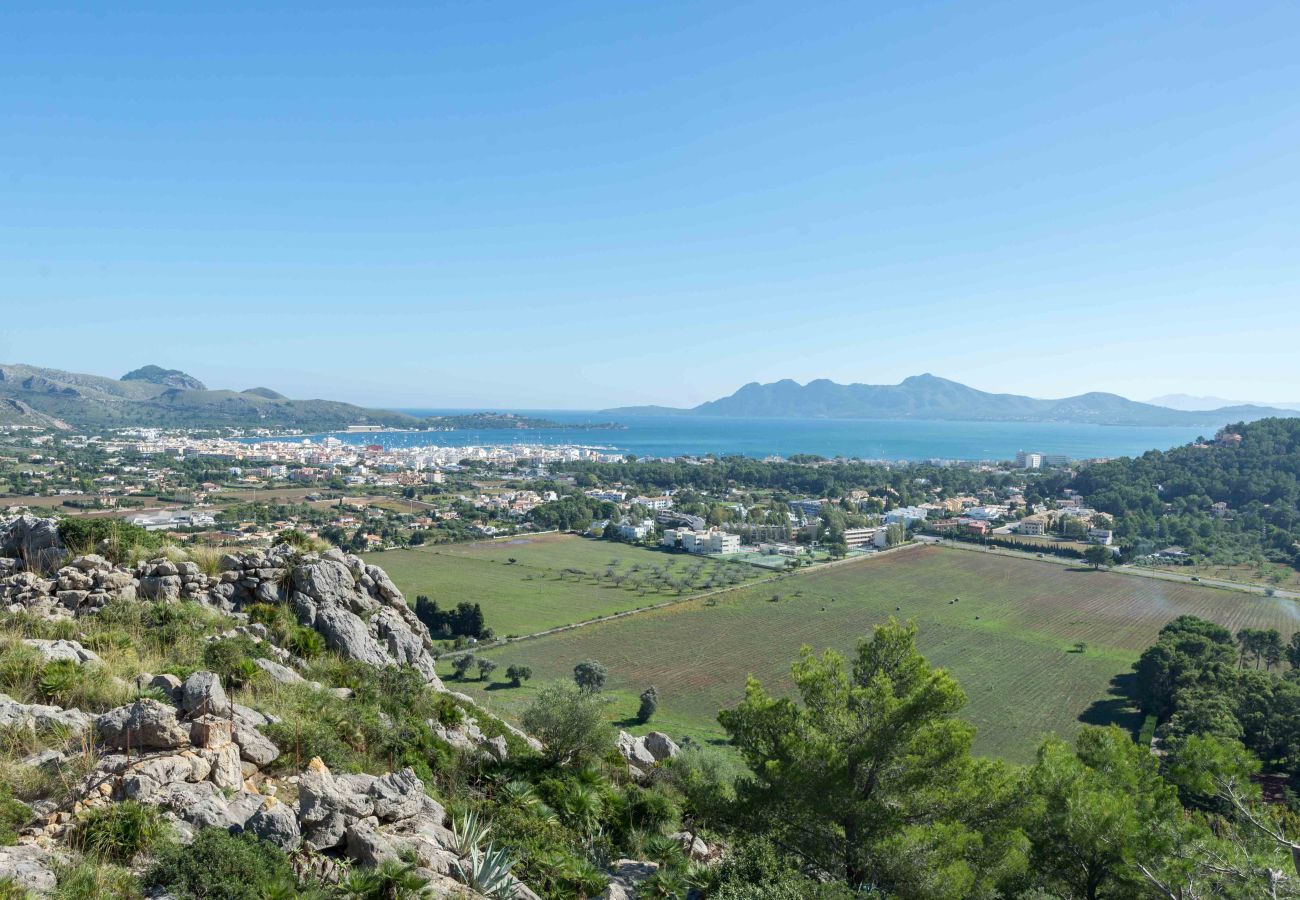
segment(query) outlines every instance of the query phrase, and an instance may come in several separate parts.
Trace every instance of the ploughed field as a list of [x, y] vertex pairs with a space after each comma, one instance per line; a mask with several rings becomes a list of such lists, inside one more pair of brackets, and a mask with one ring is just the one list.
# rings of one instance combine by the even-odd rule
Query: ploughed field
[[446, 609], [465, 601], [481, 603], [487, 625], [499, 636], [528, 634], [607, 615], [684, 598], [771, 574], [741, 563], [726, 562], [564, 534], [546, 534], [463, 544], [445, 544], [367, 554], [364, 559], [383, 568], [412, 603], [418, 594], [426, 594]]
[[[1230, 627], [1276, 627], [1286, 636], [1300, 626], [1300, 610], [1294, 601], [957, 549], [917, 547], [878, 557], [808, 571], [658, 610], [502, 647], [485, 653], [501, 665], [486, 683], [470, 679], [457, 685], [508, 716], [524, 708], [540, 682], [571, 677], [573, 665], [585, 658], [597, 659], [610, 670], [611, 717], [624, 720], [635, 712], [637, 694], [651, 683], [659, 689], [660, 705], [652, 727], [709, 741], [723, 738], [715, 712], [740, 701], [749, 673], [781, 693], [790, 688], [789, 667], [802, 645], [851, 652], [860, 637], [891, 616], [917, 622], [919, 647], [932, 662], [950, 669], [969, 696], [964, 716], [977, 726], [976, 751], [1017, 761], [1030, 761], [1043, 734], [1051, 732], [1070, 738], [1085, 722], [1137, 728], [1136, 715], [1114, 691], [1163, 624], [1180, 614], [1194, 614]], [[511, 663], [531, 666], [534, 680], [520, 689], [506, 686], [504, 672]]]

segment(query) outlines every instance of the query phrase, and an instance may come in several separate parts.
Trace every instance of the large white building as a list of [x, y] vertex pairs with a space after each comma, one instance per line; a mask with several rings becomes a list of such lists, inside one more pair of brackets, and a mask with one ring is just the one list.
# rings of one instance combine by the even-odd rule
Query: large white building
[[1043, 454], [1035, 451], [1024, 451], [1022, 450], [1017, 453], [1015, 462], [1017, 467], [1023, 469], [1037, 469], [1042, 467], [1044, 462]]
[[877, 527], [859, 527], [857, 528], [845, 528], [844, 533], [845, 543], [851, 548], [856, 548], [865, 546], [871, 543], [877, 533], [883, 530]]
[[661, 540], [661, 545], [667, 547], [676, 547], [679, 541], [682, 548], [692, 553], [703, 554], [725, 554], [740, 552], [740, 540], [739, 536], [718, 530], [698, 531], [685, 528], [678, 529], [666, 529]]

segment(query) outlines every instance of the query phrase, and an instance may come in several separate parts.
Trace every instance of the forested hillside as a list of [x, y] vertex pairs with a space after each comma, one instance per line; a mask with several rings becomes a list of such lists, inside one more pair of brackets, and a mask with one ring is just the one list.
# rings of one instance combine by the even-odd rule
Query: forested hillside
[[1166, 451], [1150, 451], [1137, 458], [1127, 458], [1087, 467], [1073, 480], [1072, 486], [1086, 496], [1090, 505], [1116, 517], [1116, 537], [1138, 555], [1168, 544], [1179, 544], [1194, 555], [1225, 562], [1256, 555], [1300, 565], [1300, 481], [1300, 419], [1267, 419], [1226, 428], [1212, 441], [1203, 441]]

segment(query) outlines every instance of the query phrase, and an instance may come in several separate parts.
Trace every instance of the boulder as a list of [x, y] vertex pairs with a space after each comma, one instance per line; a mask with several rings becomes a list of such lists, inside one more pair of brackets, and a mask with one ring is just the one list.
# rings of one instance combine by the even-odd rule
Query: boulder
[[146, 686], [160, 691], [174, 703], [179, 703], [183, 693], [183, 684], [177, 676], [169, 674], [160, 674], [149, 679]]
[[298, 817], [305, 846], [312, 850], [324, 850], [339, 846], [344, 840], [347, 828], [352, 823], [373, 813], [373, 803], [369, 797], [355, 792], [345, 780], [335, 778], [326, 766], [317, 758], [313, 758], [299, 780]]
[[79, 642], [72, 640], [58, 640], [24, 639], [23, 643], [27, 646], [35, 648], [46, 662], [67, 661], [77, 665], [87, 664], [102, 665], [103, 661], [96, 653], [82, 646]]
[[4, 694], [0, 693], [0, 727], [18, 726], [38, 731], [59, 728], [78, 734], [86, 730], [93, 722], [93, 718], [75, 708], [65, 710], [56, 706], [36, 704], [21, 704]]
[[658, 761], [663, 761], [676, 756], [681, 752], [679, 747], [663, 732], [653, 731], [646, 734], [642, 740], [647, 751]]
[[150, 757], [132, 765], [122, 777], [122, 793], [129, 800], [144, 801], [164, 786], [179, 783], [196, 783], [207, 779], [211, 771], [211, 764], [200, 755], [188, 751], [183, 753]]
[[178, 819], [199, 828], [213, 827], [229, 830], [241, 829], [254, 810], [240, 806], [232, 807], [222, 790], [210, 780], [196, 783], [174, 783], [166, 785], [148, 797], [145, 802], [165, 809]]
[[620, 730], [616, 740], [616, 746], [620, 754], [630, 765], [643, 769], [654, 766], [659, 760], [646, 747], [644, 738], [637, 738], [626, 732]]
[[398, 849], [388, 837], [380, 833], [377, 819], [372, 816], [356, 821], [346, 829], [346, 853], [354, 861], [365, 865], [376, 866], [388, 859], [398, 859]]
[[16, 558], [30, 571], [43, 572], [56, 570], [66, 553], [59, 533], [57, 520], [50, 518], [44, 519], [29, 515], [22, 515], [0, 523], [0, 557]]
[[25, 891], [35, 894], [45, 894], [54, 891], [57, 885], [57, 878], [54, 870], [57, 862], [62, 858], [34, 844], [0, 847], [0, 878], [9, 878], [20, 891]]
[[157, 701], [146, 698], [102, 714], [95, 723], [101, 739], [107, 746], [118, 749], [173, 749], [181, 746], [189, 740], [189, 728], [180, 723], [173, 708]]
[[423, 783], [411, 768], [407, 767], [399, 771], [388, 773], [372, 782], [368, 792], [373, 802], [373, 813], [379, 820], [390, 821], [409, 818], [420, 812], [425, 792]]
[[611, 880], [605, 891], [600, 895], [600, 900], [633, 900], [637, 897], [638, 885], [652, 877], [658, 870], [659, 866], [655, 862], [619, 859], [610, 868]]
[[230, 703], [220, 683], [219, 677], [213, 672], [201, 671], [193, 673], [183, 684], [179, 703], [183, 714], [189, 716], [208, 714], [223, 716], [229, 715], [231, 711]]
[[312, 626], [324, 636], [328, 646], [348, 658], [377, 666], [389, 666], [394, 662], [370, 635], [363, 620], [348, 609], [336, 604], [317, 605], [316, 613]]
[[264, 797], [256, 811], [244, 822], [243, 829], [251, 833], [259, 839], [273, 842], [286, 851], [293, 851], [301, 842], [301, 834], [297, 818], [292, 808], [272, 797]]
[[237, 718], [234, 728], [233, 739], [239, 750], [240, 758], [260, 768], [267, 766], [281, 755], [278, 747], [255, 727]]
[[701, 838], [688, 832], [683, 832], [670, 833], [667, 838], [677, 841], [689, 858], [695, 861], [703, 861], [708, 859], [710, 855], [708, 846]]
[[220, 788], [237, 791], [242, 788], [244, 779], [240, 761], [239, 747], [232, 743], [218, 749], [200, 749], [195, 752], [210, 764], [211, 768], [208, 780]]
[[139, 579], [137, 587], [137, 595], [143, 599], [167, 602], [175, 602], [180, 600], [182, 583], [180, 577], [176, 575], [163, 575], [159, 576], [146, 576]]
[[265, 658], [256, 658], [253, 663], [269, 675], [271, 679], [281, 684], [295, 684], [304, 683], [305, 679], [295, 671], [285, 666]]

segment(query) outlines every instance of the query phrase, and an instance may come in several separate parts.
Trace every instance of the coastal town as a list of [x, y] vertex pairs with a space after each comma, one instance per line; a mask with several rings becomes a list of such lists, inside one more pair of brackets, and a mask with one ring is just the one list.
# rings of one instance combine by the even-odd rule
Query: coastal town
[[[804, 496], [783, 491], [646, 492], [617, 480], [585, 485], [574, 466], [619, 464], [627, 455], [607, 447], [536, 444], [384, 446], [380, 437], [212, 434], [145, 428], [72, 435], [24, 426], [0, 431], [0, 507], [11, 513], [33, 509], [65, 515], [114, 518], [185, 542], [267, 547], [287, 528], [356, 552], [563, 529], [599, 538], [711, 556], [729, 556], [771, 568], [884, 550], [920, 534], [1079, 554], [1089, 544], [1112, 546], [1111, 522], [1068, 488], [1053, 488], [1048, 497], [1029, 485], [1059, 482], [1041, 476], [1071, 474], [1071, 462], [1064, 455], [1026, 451], [1003, 463], [931, 463], [940, 469], [962, 469], [987, 486], [968, 494], [936, 488], [902, 494], [882, 486], [850, 490], [836, 496]], [[714, 458], [675, 457], [657, 462], [708, 467]], [[586, 504], [574, 518], [553, 516], [576, 496]], [[817, 469], [829, 461], [811, 458], [798, 464]], [[774, 456], [761, 464], [788, 464]]]

